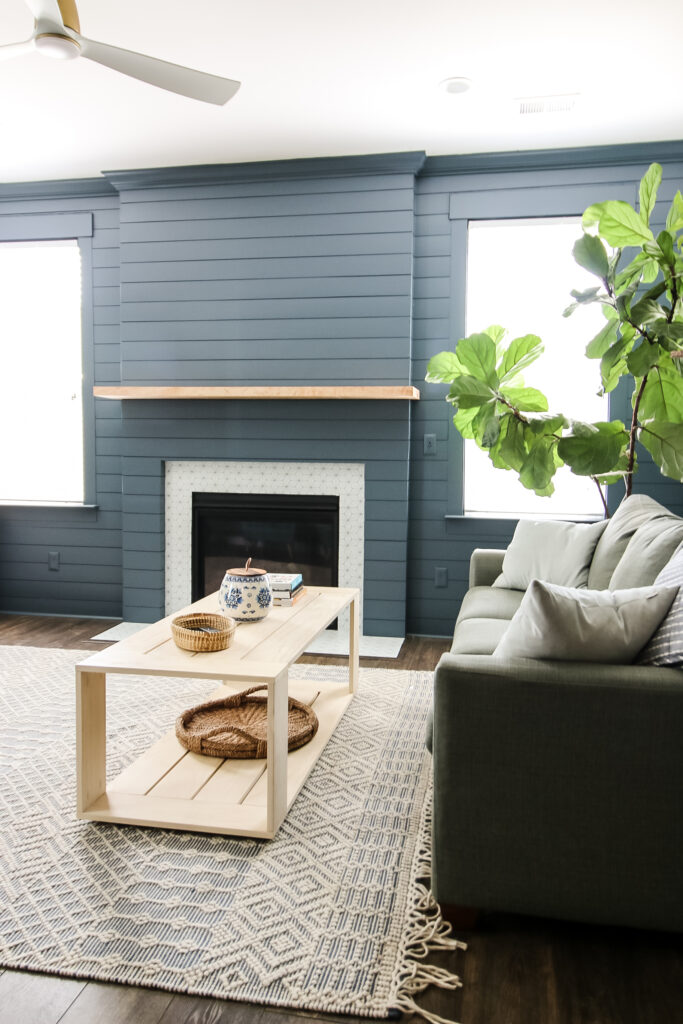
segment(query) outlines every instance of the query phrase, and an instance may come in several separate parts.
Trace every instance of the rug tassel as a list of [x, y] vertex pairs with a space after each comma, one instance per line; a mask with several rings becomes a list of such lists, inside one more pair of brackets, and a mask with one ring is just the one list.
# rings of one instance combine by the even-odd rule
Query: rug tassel
[[429, 987], [454, 990], [463, 986], [460, 978], [454, 973], [444, 968], [424, 963], [424, 959], [431, 953], [440, 950], [467, 950], [467, 944], [452, 937], [452, 925], [443, 918], [439, 905], [424, 880], [429, 880], [431, 875], [431, 802], [425, 809], [421, 832], [414, 857], [411, 889], [407, 910], [402, 956], [394, 977], [395, 989], [391, 1005], [399, 1010], [419, 1016], [431, 1024], [454, 1024], [456, 1023], [431, 1012], [418, 1005], [414, 997]]

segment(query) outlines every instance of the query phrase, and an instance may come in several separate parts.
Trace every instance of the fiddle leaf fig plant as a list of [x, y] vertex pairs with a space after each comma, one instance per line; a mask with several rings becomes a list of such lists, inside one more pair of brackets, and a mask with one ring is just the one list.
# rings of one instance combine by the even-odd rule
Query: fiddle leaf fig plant
[[640, 183], [638, 211], [624, 201], [608, 201], [592, 205], [582, 215], [583, 236], [573, 246], [574, 261], [597, 278], [596, 286], [571, 292], [572, 302], [562, 313], [568, 317], [583, 306], [598, 303], [607, 322], [587, 344], [586, 357], [599, 361], [601, 394], [611, 392], [623, 378], [630, 381], [632, 414], [629, 423], [613, 420], [589, 423], [549, 409], [543, 392], [525, 384], [523, 372], [540, 357], [544, 347], [540, 337], [530, 334], [507, 341], [505, 329], [497, 325], [459, 340], [454, 351], [440, 352], [429, 361], [426, 381], [450, 384], [446, 399], [455, 408], [454, 423], [460, 434], [487, 451], [494, 466], [517, 473], [522, 484], [542, 496], [553, 494], [553, 475], [564, 464], [575, 474], [592, 478], [598, 487], [607, 514], [603, 486], [623, 480], [628, 496], [637, 467], [637, 441], [646, 448], [663, 474], [683, 482], [683, 196], [677, 191], [666, 217], [665, 227], [655, 235], [650, 225], [662, 176], [661, 166], [653, 162]]

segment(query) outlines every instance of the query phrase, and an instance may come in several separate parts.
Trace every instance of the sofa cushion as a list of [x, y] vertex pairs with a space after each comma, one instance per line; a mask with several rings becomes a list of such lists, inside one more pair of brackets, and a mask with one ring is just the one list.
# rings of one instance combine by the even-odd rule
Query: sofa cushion
[[527, 658], [625, 664], [631, 663], [666, 615], [678, 591], [676, 587], [658, 587], [632, 588], [618, 591], [569, 588], [533, 580], [494, 653], [497, 658]]
[[505, 553], [501, 575], [494, 581], [493, 586], [511, 589], [525, 590], [533, 578], [565, 586], [578, 587], [587, 586], [589, 570], [596, 546], [607, 525], [605, 520], [589, 524], [550, 520], [535, 521], [529, 520], [520, 520], [516, 528], [511, 542]]
[[512, 590], [487, 586], [471, 587], [463, 598], [457, 621], [459, 623], [466, 619], [476, 618], [511, 619], [518, 607], [523, 597], [523, 592], [519, 590]]
[[488, 655], [492, 654], [503, 634], [507, 628], [510, 620], [497, 618], [471, 618], [463, 621], [456, 627], [451, 653], [456, 654], [481, 654]]
[[658, 575], [654, 584], [659, 585], [679, 586], [679, 591], [668, 613], [646, 646], [637, 660], [640, 664], [683, 668], [683, 550], [680, 550]]
[[683, 542], [683, 519], [673, 516], [659, 517], [640, 526], [630, 539], [622, 556], [615, 569], [609, 584], [610, 590], [651, 585], [659, 574], [670, 561], [675, 551]]
[[663, 517], [673, 519], [678, 519], [671, 512], [652, 498], [643, 494], [633, 494], [623, 500], [614, 514], [607, 522], [607, 526], [596, 546], [589, 572], [587, 585], [589, 589], [606, 589], [609, 585], [613, 574], [636, 530], [652, 520]]

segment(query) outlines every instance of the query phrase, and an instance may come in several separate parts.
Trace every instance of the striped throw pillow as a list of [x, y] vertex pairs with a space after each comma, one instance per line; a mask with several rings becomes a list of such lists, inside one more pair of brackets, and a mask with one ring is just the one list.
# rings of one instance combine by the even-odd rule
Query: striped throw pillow
[[683, 547], [677, 551], [669, 562], [656, 577], [655, 584], [673, 586], [678, 585], [680, 589], [668, 613], [637, 659], [640, 664], [683, 668]]

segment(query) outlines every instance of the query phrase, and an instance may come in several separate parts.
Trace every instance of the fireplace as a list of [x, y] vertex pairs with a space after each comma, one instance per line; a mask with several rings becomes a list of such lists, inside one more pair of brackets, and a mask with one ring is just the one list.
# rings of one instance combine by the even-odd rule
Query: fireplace
[[305, 584], [336, 587], [338, 580], [339, 495], [307, 495], [248, 493], [192, 492], [192, 601], [197, 600], [219, 589], [225, 571], [229, 568], [242, 566], [251, 557], [254, 566], [273, 572], [302, 572]]
[[[291, 501], [289, 508], [275, 513], [275, 520], [291, 515], [298, 520], [306, 503], [312, 503], [316, 515], [322, 514], [321, 504], [330, 503], [324, 515], [336, 517], [335, 540], [330, 530], [318, 547], [336, 548], [336, 566], [332, 552], [328, 578], [312, 578], [302, 553], [296, 555], [297, 566], [308, 583], [323, 583], [360, 589], [361, 624], [363, 611], [365, 541], [365, 464], [358, 463], [202, 461], [166, 460], [165, 465], [165, 603], [167, 615], [189, 605], [194, 598], [193, 565], [193, 495], [209, 496], [209, 504], [214, 498], [221, 502], [226, 494], [244, 503], [242, 519], [252, 518], [249, 504], [255, 497], [260, 505], [263, 498]], [[219, 554], [212, 571], [222, 577], [226, 569], [242, 564], [250, 555], [257, 565], [262, 559], [262, 551], [256, 544], [258, 537], [246, 538], [242, 546], [225, 555]], [[343, 633], [347, 627], [348, 614], [343, 612], [338, 625]], [[269, 556], [274, 562], [286, 560], [275, 552]], [[212, 585], [205, 579], [204, 586], [211, 593]]]

